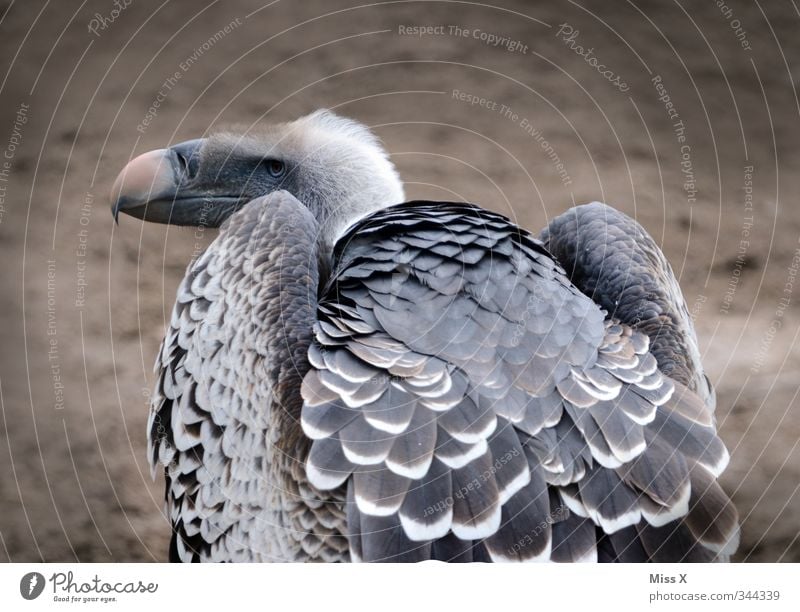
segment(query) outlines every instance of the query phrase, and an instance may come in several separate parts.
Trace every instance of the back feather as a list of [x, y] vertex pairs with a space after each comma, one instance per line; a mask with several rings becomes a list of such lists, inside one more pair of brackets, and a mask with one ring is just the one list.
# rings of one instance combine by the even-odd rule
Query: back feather
[[311, 367], [303, 382], [302, 429], [313, 442], [306, 466], [309, 482], [320, 490], [348, 487], [348, 536], [353, 560], [388, 561], [428, 559], [514, 561], [723, 560], [737, 548], [738, 526], [734, 509], [714, 480], [727, 463], [727, 452], [714, 431], [712, 408], [686, 385], [696, 385], [695, 371], [669, 379], [659, 368], [663, 350], [651, 345], [651, 337], [606, 312], [576, 287], [541, 243], [500, 215], [465, 204], [414, 202], [379, 211], [358, 224], [336, 245], [334, 272], [320, 300], [309, 360]]

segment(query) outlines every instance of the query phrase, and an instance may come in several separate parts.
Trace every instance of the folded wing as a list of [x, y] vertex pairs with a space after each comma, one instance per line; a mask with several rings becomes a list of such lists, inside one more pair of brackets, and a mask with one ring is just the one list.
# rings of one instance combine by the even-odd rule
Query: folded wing
[[310, 369], [303, 382], [302, 428], [313, 441], [305, 469], [311, 483], [321, 490], [347, 488], [351, 557], [368, 561], [439, 560], [556, 561], [665, 559], [706, 560], [729, 554], [735, 547], [738, 530], [735, 512], [714, 479], [724, 468], [728, 456], [714, 429], [710, 409], [696, 393], [660, 372], [647, 335], [611, 317], [573, 284], [542, 244], [501, 216], [468, 205], [416, 202], [384, 210], [366, 219], [338, 243], [333, 275], [320, 301], [314, 341], [309, 352]]

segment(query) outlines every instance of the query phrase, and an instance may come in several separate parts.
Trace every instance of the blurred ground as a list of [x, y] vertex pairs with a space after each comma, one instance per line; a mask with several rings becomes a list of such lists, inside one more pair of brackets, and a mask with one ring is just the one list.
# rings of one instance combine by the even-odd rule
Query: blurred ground
[[[291, 118], [324, 106], [371, 124], [388, 146], [413, 198], [464, 199], [504, 212], [534, 231], [575, 203], [601, 199], [636, 217], [663, 246], [678, 275], [696, 322], [709, 375], [718, 390], [718, 422], [733, 459], [723, 478], [744, 519], [740, 561], [800, 561], [800, 416], [798, 410], [800, 303], [800, 233], [797, 81], [800, 77], [800, 17], [794, 3], [718, 2], [500, 2], [494, 7], [466, 2], [392, 2], [359, 8], [357, 2], [178, 1], [110, 0], [0, 2], [0, 242], [4, 275], [0, 299], [0, 397], [0, 560], [94, 561], [165, 560], [168, 531], [162, 512], [162, 484], [151, 482], [144, 449], [151, 367], [178, 282], [193, 251], [214, 236], [123, 219], [114, 227], [106, 198], [114, 176], [132, 155], [200, 135], [217, 125]], [[411, 26], [445, 26], [423, 36], [408, 33]]]

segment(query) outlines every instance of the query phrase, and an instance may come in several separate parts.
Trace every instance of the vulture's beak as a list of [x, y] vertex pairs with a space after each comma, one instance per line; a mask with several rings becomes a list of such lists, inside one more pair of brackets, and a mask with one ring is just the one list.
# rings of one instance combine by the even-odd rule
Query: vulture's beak
[[239, 198], [213, 195], [198, 187], [199, 152], [205, 139], [196, 139], [181, 143], [165, 149], [159, 149], [140, 155], [128, 163], [116, 179], [111, 191], [111, 209], [116, 221], [120, 211], [145, 221], [177, 225], [203, 225], [214, 228], [218, 225], [219, 207], [227, 208]]

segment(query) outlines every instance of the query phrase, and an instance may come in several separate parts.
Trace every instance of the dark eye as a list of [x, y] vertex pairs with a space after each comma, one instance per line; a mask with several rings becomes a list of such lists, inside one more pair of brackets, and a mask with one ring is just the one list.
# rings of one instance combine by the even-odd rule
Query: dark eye
[[286, 168], [285, 164], [281, 161], [276, 159], [268, 159], [263, 162], [268, 172], [272, 177], [276, 178], [280, 178], [285, 174]]

